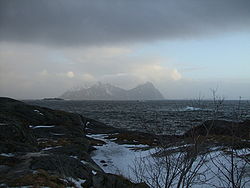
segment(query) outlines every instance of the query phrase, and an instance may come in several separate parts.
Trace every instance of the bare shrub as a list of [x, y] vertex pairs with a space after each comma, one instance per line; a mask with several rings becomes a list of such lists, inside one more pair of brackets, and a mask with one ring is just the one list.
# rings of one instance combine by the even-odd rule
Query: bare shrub
[[[246, 178], [247, 168], [249, 164], [249, 159], [246, 154], [249, 153], [249, 148], [239, 150], [234, 139], [237, 139], [233, 133], [230, 137], [231, 143], [226, 149], [226, 151], [221, 151], [220, 147], [217, 152], [215, 148], [209, 148], [209, 143], [208, 139], [211, 139], [210, 132], [218, 119], [224, 107], [224, 98], [216, 95], [217, 90], [212, 90], [213, 100], [211, 101], [213, 105], [213, 109], [210, 110], [210, 118], [211, 122], [209, 126], [204, 126], [205, 133], [201, 136], [197, 135], [194, 133], [187, 138], [180, 139], [177, 137], [169, 143], [165, 136], [158, 135], [158, 146], [151, 151], [151, 155], [138, 158], [134, 163], [132, 170], [135, 175], [138, 182], [145, 181], [150, 187], [157, 188], [169, 188], [173, 187], [180, 188], [187, 188], [202, 185], [207, 187], [234, 188], [242, 188], [248, 186], [248, 179]], [[153, 133], [152, 124], [147, 124], [145, 120], [142, 119], [143, 129]], [[240, 99], [239, 104], [235, 111], [235, 122], [239, 122], [241, 118], [240, 115]], [[157, 126], [157, 118], [154, 125], [154, 131], [158, 134], [165, 131], [159, 126]], [[204, 101], [200, 98], [194, 101], [195, 105], [204, 108]], [[158, 117], [157, 112], [154, 118]]]

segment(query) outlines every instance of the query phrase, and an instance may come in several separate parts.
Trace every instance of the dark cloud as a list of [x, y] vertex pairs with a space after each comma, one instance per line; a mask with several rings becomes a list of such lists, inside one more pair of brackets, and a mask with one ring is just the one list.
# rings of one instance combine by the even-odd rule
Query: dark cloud
[[0, 0], [0, 41], [7, 41], [35, 43], [42, 43], [56, 45], [97, 45], [119, 43], [125, 43], [165, 39], [180, 38], [190, 38], [202, 35], [215, 34], [220, 32], [237, 31], [250, 28], [250, 0]]

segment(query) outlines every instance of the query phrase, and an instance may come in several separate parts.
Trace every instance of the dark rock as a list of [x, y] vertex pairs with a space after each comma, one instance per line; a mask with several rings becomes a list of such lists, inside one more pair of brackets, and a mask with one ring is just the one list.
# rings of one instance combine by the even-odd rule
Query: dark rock
[[250, 137], [250, 120], [247, 120], [243, 122], [237, 122], [221, 120], [210, 120], [206, 121], [200, 125], [191, 129], [184, 134], [184, 136], [190, 137], [194, 136], [203, 135], [203, 136], [208, 135], [218, 135], [233, 136], [241, 138], [245, 138], [249, 139]]
[[82, 145], [77, 145], [71, 144], [73, 145], [69, 145], [60, 147], [56, 147], [49, 150], [50, 153], [58, 154], [62, 154], [70, 156], [74, 156], [80, 159], [82, 159], [89, 160], [90, 158], [89, 154], [87, 152], [86, 148], [81, 146]]
[[9, 124], [11, 123], [19, 125], [23, 127], [28, 127], [31, 125], [53, 125], [64, 126], [64, 127], [69, 129], [70, 127], [70, 132], [72, 136], [79, 136], [83, 134], [83, 126], [81, 121], [80, 120], [80, 115], [62, 111], [58, 110], [52, 110], [47, 108], [36, 106], [28, 105], [23, 102], [7, 98], [1, 97], [0, 98], [0, 123], [4, 123], [6, 122]]
[[31, 166], [30, 166], [32, 170], [42, 169], [46, 171], [54, 173], [60, 175], [64, 177], [69, 177], [76, 178], [87, 179], [89, 178], [91, 173], [91, 169], [90, 169], [85, 166], [78, 160], [74, 158], [70, 157], [66, 155], [49, 155], [47, 156], [33, 157], [31, 162]]
[[110, 174], [96, 174], [96, 175], [92, 177], [93, 181], [93, 186], [96, 188], [111, 188], [109, 187], [118, 188], [148, 188], [150, 187], [143, 183], [136, 184], [132, 183], [128, 180], [125, 178], [121, 176]]
[[121, 129], [120, 129], [110, 126], [108, 126], [102, 123], [91, 119], [87, 119], [87, 122], [89, 122], [86, 126], [86, 131], [87, 133], [96, 134], [101, 134], [116, 133], [120, 131], [126, 131]]
[[23, 126], [19, 124], [15, 124], [11, 123], [10, 124], [6, 123], [1, 123], [0, 126], [0, 153], [5, 153], [22, 152], [33, 151], [37, 151], [36, 145], [37, 146], [36, 140], [32, 133], [33, 132], [26, 127], [23, 127]]
[[0, 156], [0, 164], [2, 165], [6, 165], [10, 167], [12, 167], [21, 162], [21, 160], [13, 156]]
[[[97, 121], [82, 117], [81, 115], [41, 107], [28, 105], [22, 102], [7, 98], [0, 97], [0, 153], [6, 153], [6, 155], [0, 155], [0, 185], [7, 187], [13, 186], [16, 187], [26, 186], [37, 187], [45, 186], [50, 187], [74, 187], [74, 182], [72, 179], [83, 179], [87, 181], [81, 186], [86, 187], [114, 187], [112, 188], [138, 187], [139, 184], [134, 184], [124, 178], [115, 175], [105, 174], [101, 168], [90, 158], [90, 152], [94, 149], [90, 144], [93, 140], [89, 141], [85, 134], [84, 130], [88, 122], [89, 126], [93, 129], [97, 128], [98, 130], [105, 131], [105, 125]], [[108, 127], [107, 132], [117, 130], [111, 127]], [[98, 174], [93, 174], [94, 170]]]

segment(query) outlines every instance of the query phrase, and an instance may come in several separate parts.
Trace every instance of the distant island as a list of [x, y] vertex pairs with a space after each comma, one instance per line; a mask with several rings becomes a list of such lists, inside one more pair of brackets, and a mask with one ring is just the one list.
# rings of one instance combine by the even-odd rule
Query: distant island
[[65, 99], [59, 98], [44, 98], [41, 100], [63, 100]]
[[100, 82], [88, 88], [83, 88], [78, 90], [68, 91], [67, 91], [60, 96], [60, 98], [64, 99], [77, 100], [163, 100], [164, 98], [160, 91], [157, 89], [155, 87], [151, 82], [147, 82], [144, 84], [139, 85], [136, 87], [128, 90], [117, 87], [110, 84], [105, 84]]

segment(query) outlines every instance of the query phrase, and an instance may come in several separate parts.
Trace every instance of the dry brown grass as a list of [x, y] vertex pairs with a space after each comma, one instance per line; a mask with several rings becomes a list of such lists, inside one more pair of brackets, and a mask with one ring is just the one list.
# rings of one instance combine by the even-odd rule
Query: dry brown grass
[[119, 143], [134, 144], [134, 145], [138, 144], [142, 144], [152, 146], [156, 146], [157, 144], [155, 137], [142, 133], [141, 133], [123, 132], [125, 133], [120, 133], [112, 135], [107, 136], [108, 139], [116, 139], [115, 142]]
[[56, 139], [52, 139], [43, 141], [40, 141], [38, 144], [39, 147], [43, 149], [44, 148], [49, 147], [64, 146], [73, 144], [75, 142], [72, 139], [68, 138], [60, 138]]
[[57, 176], [55, 175], [51, 175], [47, 172], [43, 170], [38, 170], [37, 172], [32, 174], [28, 174], [16, 179], [13, 181], [9, 183], [9, 186], [19, 187], [22, 186], [31, 186], [36, 188], [43, 186], [45, 186], [53, 188], [62, 188], [70, 186], [72, 186], [72, 184], [70, 184], [62, 180]]

